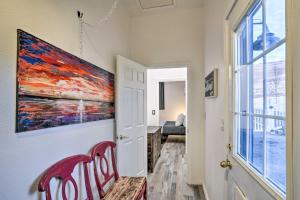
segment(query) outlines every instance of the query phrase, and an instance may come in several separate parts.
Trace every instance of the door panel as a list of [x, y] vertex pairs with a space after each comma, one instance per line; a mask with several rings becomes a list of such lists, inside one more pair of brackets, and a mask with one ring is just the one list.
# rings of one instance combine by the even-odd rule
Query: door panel
[[125, 80], [128, 81], [133, 81], [133, 70], [131, 68], [127, 68], [126, 66], [125, 73]]
[[118, 167], [120, 175], [127, 176], [146, 176], [147, 172], [147, 137], [146, 129], [147, 131], [146, 122], [146, 93], [147, 95], [146, 86], [146, 69], [144, 66], [120, 56], [117, 56], [117, 79], [116, 102], [117, 146]]
[[239, 187], [235, 185], [234, 188], [234, 199], [237, 200], [247, 200], [245, 196], [242, 192]]
[[144, 114], [145, 116], [144, 109], [145, 105], [144, 104], [144, 91], [139, 89], [138, 91], [137, 89], [137, 125], [144, 125]]
[[[144, 165], [144, 161], [143, 159], [145, 155], [144, 156], [144, 151], [139, 151], [137, 152], [138, 154], [138, 166], [137, 164], [138, 170], [138, 174], [143, 174], [144, 172], [145, 167]], [[138, 149], [142, 149], [143, 148], [145, 144], [144, 143], [144, 136], [140, 136], [142, 137], [139, 137], [137, 141], [138, 141]]]
[[[132, 158], [134, 158], [134, 156], [128, 157], [126, 157], [126, 154], [120, 154], [122, 155], [118, 155], [118, 163], [119, 171], [120, 175], [131, 174], [132, 174], [132, 171], [136, 171], [136, 160]], [[125, 139], [126, 141], [123, 140], [122, 144], [122, 148], [131, 153], [135, 151], [134, 141], [132, 140]], [[125, 165], [121, 163], [131, 163], [131, 165]], [[122, 167], [119, 166], [122, 165]]]
[[124, 95], [123, 93], [124, 101], [122, 103], [122, 107], [124, 108], [124, 112], [122, 112], [122, 117], [124, 120], [123, 128], [128, 128], [126, 129], [133, 127], [133, 117], [132, 115], [128, 115], [128, 113], [132, 113], [133, 111], [133, 89], [131, 88], [126, 87], [125, 89], [124, 87]]
[[138, 82], [143, 83], [144, 83], [144, 73], [142, 72], [138, 72], [138, 77], [137, 78]]
[[228, 188], [228, 195], [227, 199], [230, 200], [237, 200], [235, 199], [236, 193], [236, 187], [240, 190], [247, 200], [274, 200], [275, 198], [269, 193], [246, 171], [235, 160], [231, 158], [228, 158], [231, 160], [233, 167], [228, 174], [228, 184], [227, 182]]

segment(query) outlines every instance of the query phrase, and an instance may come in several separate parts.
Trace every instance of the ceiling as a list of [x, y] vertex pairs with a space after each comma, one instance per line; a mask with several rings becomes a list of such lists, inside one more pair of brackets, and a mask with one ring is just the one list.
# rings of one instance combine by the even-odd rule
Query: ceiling
[[158, 8], [171, 6], [175, 6], [175, 0], [138, 0], [138, 4], [139, 4], [142, 10]]
[[120, 3], [128, 8], [130, 13], [133, 15], [156, 14], [155, 13], [168, 10], [180, 9], [189, 8], [195, 8], [203, 6], [203, 4], [204, 0], [120, 0]]

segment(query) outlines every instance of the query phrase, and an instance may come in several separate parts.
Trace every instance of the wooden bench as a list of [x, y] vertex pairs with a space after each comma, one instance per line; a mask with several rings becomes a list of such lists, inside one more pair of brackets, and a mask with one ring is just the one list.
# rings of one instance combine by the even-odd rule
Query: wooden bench
[[53, 178], [61, 179], [62, 185], [61, 193], [63, 200], [67, 200], [68, 198], [66, 194], [66, 186], [69, 181], [72, 184], [74, 189], [74, 199], [78, 200], [79, 196], [78, 191], [78, 185], [72, 175], [75, 167], [80, 164], [83, 164], [85, 186], [86, 200], [94, 200], [94, 195], [92, 193], [89, 177], [89, 164], [93, 162], [94, 176], [100, 198], [96, 199], [115, 200], [138, 200], [142, 199], [147, 200], [147, 184], [146, 177], [129, 177], [119, 176], [116, 165], [115, 156], [116, 143], [109, 141], [105, 141], [94, 146], [91, 151], [91, 156], [85, 155], [77, 155], [65, 158], [59, 161], [46, 170], [39, 182], [38, 191], [46, 193], [46, 200], [52, 200], [50, 183]]

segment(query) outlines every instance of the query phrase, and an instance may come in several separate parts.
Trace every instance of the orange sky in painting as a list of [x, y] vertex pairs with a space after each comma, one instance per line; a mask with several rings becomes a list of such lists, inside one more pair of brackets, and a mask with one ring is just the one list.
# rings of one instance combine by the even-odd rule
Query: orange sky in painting
[[56, 98], [79, 99], [97, 101], [114, 102], [114, 81], [113, 74], [106, 71], [80, 59], [39, 39], [25, 33], [25, 40], [20, 42], [20, 48], [18, 62], [18, 71], [19, 95], [27, 95]]

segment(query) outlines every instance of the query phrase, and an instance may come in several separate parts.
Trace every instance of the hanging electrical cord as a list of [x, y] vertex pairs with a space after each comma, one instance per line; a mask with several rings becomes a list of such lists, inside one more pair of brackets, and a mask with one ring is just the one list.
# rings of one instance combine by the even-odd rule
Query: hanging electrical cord
[[115, 10], [116, 9], [119, 2], [119, 0], [114, 0], [112, 5], [110, 9], [104, 17], [99, 20], [97, 20], [97, 22], [93, 25], [83, 20], [82, 19], [82, 23], [91, 27], [97, 27], [101, 26], [107, 22], [108, 20], [109, 22], [109, 20], [113, 14]]
[[82, 25], [86, 25], [90, 27], [94, 28], [98, 26], [100, 26], [106, 23], [110, 19], [114, 12], [117, 7], [119, 0], [114, 0], [114, 1], [111, 8], [107, 14], [102, 18], [98, 21], [97, 21], [95, 25], [90, 24], [84, 21], [83, 16], [83, 12], [79, 11], [77, 11], [77, 15], [78, 15], [80, 26], [79, 24], [80, 33], [79, 37], [80, 53], [80, 57], [84, 56], [83, 55], [83, 35], [85, 31], [84, 30], [84, 26]]
[[79, 11], [77, 11], [77, 13], [79, 20], [79, 24], [80, 22], [79, 27], [80, 25], [79, 30], [79, 54], [82, 59], [83, 55], [83, 13]]
[[119, 2], [119, 0], [114, 0], [114, 1], [111, 8], [107, 14], [101, 19], [96, 23], [96, 26], [99, 26], [105, 23], [110, 19], [113, 14], [114, 10], [116, 9]]

